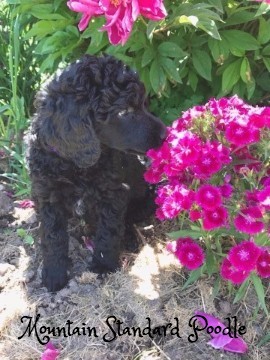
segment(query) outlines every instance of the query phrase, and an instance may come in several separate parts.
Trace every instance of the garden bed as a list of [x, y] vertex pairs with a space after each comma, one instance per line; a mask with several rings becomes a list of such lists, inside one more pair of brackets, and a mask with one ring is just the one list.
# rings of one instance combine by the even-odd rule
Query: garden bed
[[[165, 248], [166, 238], [165, 233], [172, 230], [174, 225], [168, 222], [161, 224], [154, 220], [149, 224], [141, 224], [137, 228], [140, 250], [138, 254], [127, 252], [123, 254], [123, 265], [121, 270], [100, 279], [94, 274], [88, 271], [88, 266], [91, 261], [91, 252], [72, 236], [70, 247], [70, 255], [72, 260], [70, 280], [67, 286], [57, 293], [51, 294], [41, 285], [41, 257], [37, 223], [34, 210], [30, 208], [22, 209], [16, 204], [9, 203], [5, 215], [2, 211], [0, 234], [0, 269], [1, 273], [0, 314], [1, 337], [0, 356], [2, 360], [10, 359], [31, 360], [40, 359], [45, 347], [38, 341], [38, 337], [33, 331], [30, 337], [26, 334], [20, 339], [26, 329], [29, 318], [33, 320], [40, 314], [36, 329], [40, 329], [43, 325], [51, 327], [67, 327], [67, 320], [72, 321], [71, 328], [87, 326], [96, 330], [96, 335], [92, 332], [91, 336], [79, 335], [51, 337], [51, 341], [60, 352], [59, 360], [100, 359], [104, 358], [112, 360], [131, 359], [239, 359], [264, 360], [269, 359], [270, 345], [258, 347], [259, 340], [270, 330], [267, 318], [261, 309], [256, 313], [258, 300], [254, 290], [250, 288], [241, 303], [233, 304], [233, 296], [229, 296], [227, 287], [223, 286], [214, 298], [215, 277], [205, 277], [183, 290], [181, 289], [188, 275], [179, 265], [173, 255], [168, 253]], [[248, 354], [241, 355], [215, 350], [207, 344], [211, 337], [201, 331], [198, 341], [191, 343], [187, 339], [193, 332], [188, 322], [196, 310], [201, 310], [214, 315], [223, 320], [227, 317], [237, 316], [239, 324], [246, 326], [247, 332], [243, 337], [249, 348]], [[147, 316], [151, 319], [151, 328], [172, 323], [175, 327], [177, 316], [179, 323], [179, 334], [168, 332], [166, 336], [155, 334], [152, 339], [148, 334], [141, 337], [127, 334], [119, 336], [109, 332], [109, 325], [113, 320], [112, 316], [122, 321], [120, 332], [126, 327], [136, 327], [145, 328], [148, 324]], [[33, 246], [25, 244], [16, 231], [23, 228], [35, 239]], [[270, 300], [269, 285], [266, 294], [266, 303]], [[24, 319], [24, 323], [20, 323], [23, 316], [29, 317]], [[44, 335], [39, 333], [41, 342]], [[13, 204], [15, 210], [10, 210]]]

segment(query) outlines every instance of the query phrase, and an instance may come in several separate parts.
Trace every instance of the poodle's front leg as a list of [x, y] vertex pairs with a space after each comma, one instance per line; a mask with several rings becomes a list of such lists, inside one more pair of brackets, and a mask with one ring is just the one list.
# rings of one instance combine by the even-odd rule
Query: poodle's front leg
[[95, 237], [95, 244], [93, 258], [93, 265], [92, 267], [93, 271], [101, 273], [115, 271], [119, 266], [119, 257], [121, 245], [125, 232], [125, 217], [127, 206], [127, 195], [125, 191], [115, 191], [113, 195], [108, 197], [100, 206], [97, 230]]
[[49, 291], [57, 291], [64, 287], [68, 280], [67, 274], [68, 262], [68, 245], [67, 222], [67, 218], [61, 205], [57, 203], [50, 204], [52, 203], [45, 202], [40, 206], [39, 211], [41, 226], [41, 243], [43, 259], [42, 281]]

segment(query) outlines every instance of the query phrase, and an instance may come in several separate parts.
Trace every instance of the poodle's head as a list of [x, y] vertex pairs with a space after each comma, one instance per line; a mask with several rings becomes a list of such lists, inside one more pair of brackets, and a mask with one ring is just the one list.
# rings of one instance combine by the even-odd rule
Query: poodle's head
[[38, 95], [36, 100], [37, 112], [35, 130], [42, 144], [67, 159], [72, 161], [79, 167], [88, 167], [93, 165], [99, 158], [101, 151], [101, 144], [114, 149], [143, 155], [148, 149], [159, 147], [166, 136], [166, 127], [161, 121], [147, 110], [145, 90], [136, 73], [127, 67], [120, 61], [110, 56], [96, 57], [86, 55], [80, 60], [72, 64], [59, 74], [54, 77]]

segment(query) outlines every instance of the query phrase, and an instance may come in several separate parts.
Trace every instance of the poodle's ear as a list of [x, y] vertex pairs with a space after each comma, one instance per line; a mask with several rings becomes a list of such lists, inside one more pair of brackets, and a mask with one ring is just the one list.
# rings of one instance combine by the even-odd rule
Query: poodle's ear
[[84, 107], [85, 106], [77, 106], [75, 101], [67, 96], [63, 97], [59, 97], [55, 102], [55, 99], [46, 99], [46, 102], [41, 105], [38, 111], [39, 125], [38, 135], [41, 142], [46, 148], [66, 159], [73, 161], [75, 165], [81, 168], [86, 168], [95, 164], [99, 158], [101, 152], [100, 143], [95, 133], [90, 115]]

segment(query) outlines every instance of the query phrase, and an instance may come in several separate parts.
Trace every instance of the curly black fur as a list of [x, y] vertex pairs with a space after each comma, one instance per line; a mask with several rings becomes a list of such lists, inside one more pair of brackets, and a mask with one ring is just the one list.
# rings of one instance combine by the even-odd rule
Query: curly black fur
[[146, 204], [149, 189], [143, 180], [144, 168], [135, 154], [144, 154], [148, 149], [158, 147], [166, 136], [166, 129], [160, 120], [147, 111], [145, 107], [145, 90], [136, 73], [111, 56], [100, 57], [84, 56], [81, 60], [77, 61], [55, 76], [37, 95], [35, 104], [37, 111], [32, 123], [29, 155], [28, 159], [32, 184], [32, 195], [41, 221], [41, 241], [43, 257], [43, 283], [51, 291], [59, 290], [67, 283], [68, 253], [68, 237], [67, 230], [68, 220], [73, 214], [74, 204], [80, 204], [86, 218], [95, 213], [96, 223], [95, 245], [93, 261], [94, 267], [101, 271], [113, 271], [118, 267], [120, 246], [125, 234], [126, 213], [134, 213], [134, 209], [140, 212]]

